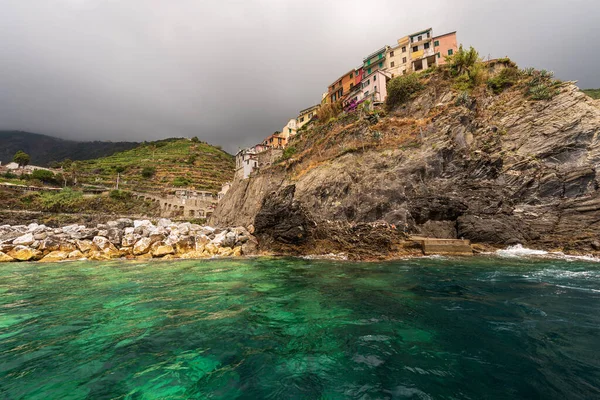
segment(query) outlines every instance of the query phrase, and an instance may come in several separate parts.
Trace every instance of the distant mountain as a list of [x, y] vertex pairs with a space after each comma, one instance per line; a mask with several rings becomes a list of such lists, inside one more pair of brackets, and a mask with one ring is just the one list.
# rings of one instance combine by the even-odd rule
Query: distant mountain
[[0, 160], [3, 164], [12, 161], [13, 156], [18, 150], [22, 150], [30, 155], [32, 165], [46, 166], [52, 161], [60, 161], [68, 158], [72, 160], [86, 160], [99, 158], [109, 156], [117, 152], [125, 151], [136, 147], [140, 144], [136, 142], [111, 142], [103, 141], [83, 142], [61, 139], [45, 135], [33, 133], [17, 131], [0, 131]]

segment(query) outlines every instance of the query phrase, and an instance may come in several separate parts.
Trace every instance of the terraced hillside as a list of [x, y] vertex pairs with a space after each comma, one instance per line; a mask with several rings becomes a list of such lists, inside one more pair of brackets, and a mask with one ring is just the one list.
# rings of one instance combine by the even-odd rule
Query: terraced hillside
[[115, 187], [117, 175], [120, 171], [120, 188], [145, 192], [162, 192], [182, 188], [212, 191], [216, 193], [225, 182], [232, 180], [234, 173], [234, 157], [220, 149], [200, 141], [185, 139], [168, 139], [154, 142], [144, 143], [133, 149], [98, 159], [76, 162], [71, 168], [72, 173], [76, 176], [78, 183], [104, 187]]

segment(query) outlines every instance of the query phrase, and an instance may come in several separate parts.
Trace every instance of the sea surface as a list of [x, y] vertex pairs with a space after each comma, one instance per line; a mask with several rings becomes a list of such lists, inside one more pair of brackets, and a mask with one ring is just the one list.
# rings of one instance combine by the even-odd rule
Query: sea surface
[[600, 398], [600, 264], [578, 260], [479, 257], [467, 259], [428, 258], [379, 263], [294, 259], [217, 260], [213, 261], [32, 263], [0, 264], [0, 399], [595, 399]]

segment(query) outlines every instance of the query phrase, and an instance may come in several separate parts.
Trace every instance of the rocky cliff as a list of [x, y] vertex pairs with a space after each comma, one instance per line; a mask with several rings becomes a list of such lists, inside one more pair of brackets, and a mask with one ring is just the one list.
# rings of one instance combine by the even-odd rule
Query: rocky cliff
[[[413, 234], [442, 238], [464, 238], [476, 243], [498, 246], [520, 243], [533, 247], [575, 252], [600, 251], [600, 200], [598, 168], [600, 160], [600, 103], [585, 95], [572, 83], [546, 79], [547, 96], [536, 96], [538, 73], [519, 71], [510, 63], [486, 65], [487, 80], [467, 90], [457, 90], [457, 82], [445, 70], [429, 71], [419, 77], [425, 87], [398, 107], [385, 111], [343, 113], [325, 123], [317, 124], [298, 134], [290, 144], [296, 151], [294, 156], [257, 173], [249, 179], [237, 181], [215, 211], [211, 223], [223, 226], [253, 226], [262, 246], [277, 251], [307, 254], [345, 252], [358, 256], [393, 256], [402, 250], [402, 236]], [[499, 89], [489, 83], [506, 68], [515, 70], [512, 78]]]

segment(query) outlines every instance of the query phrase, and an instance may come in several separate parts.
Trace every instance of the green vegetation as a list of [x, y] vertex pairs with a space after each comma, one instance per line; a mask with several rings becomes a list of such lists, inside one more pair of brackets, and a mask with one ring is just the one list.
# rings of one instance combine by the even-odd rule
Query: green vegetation
[[424, 87], [417, 74], [409, 74], [407, 75], [402, 75], [392, 79], [388, 82], [387, 87], [388, 94], [386, 100], [386, 107], [389, 109], [393, 109], [409, 100], [413, 95], [423, 89]]
[[526, 93], [532, 100], [549, 100], [560, 92], [555, 88], [560, 82], [553, 79], [554, 75], [552, 71], [542, 70], [528, 69], [524, 71], [527, 76], [531, 77], [528, 83], [528, 88]]
[[80, 185], [92, 185], [101, 187], [112, 188], [115, 184], [116, 172], [121, 174], [119, 187], [128, 190], [160, 192], [178, 187], [192, 187], [198, 190], [205, 190], [218, 191], [223, 183], [229, 181], [233, 178], [235, 165], [233, 156], [215, 147], [202, 142], [188, 139], [167, 139], [162, 141], [144, 143], [133, 149], [94, 160], [80, 161], [76, 168], [71, 167], [69, 171]]
[[152, 178], [156, 173], [156, 168], [154, 167], [144, 167], [141, 173], [142, 177], [148, 179]]
[[281, 157], [279, 161], [283, 161], [291, 158], [295, 154], [297, 153], [297, 150], [295, 146], [289, 146], [285, 148]]
[[594, 99], [600, 99], [600, 89], [584, 89], [583, 92]]
[[485, 68], [479, 57], [478, 52], [472, 47], [468, 50], [464, 50], [463, 46], [461, 45], [454, 55], [447, 57], [447, 64], [451, 74], [455, 79], [454, 87], [458, 90], [465, 91], [471, 90], [485, 81]]
[[341, 102], [336, 102], [329, 104], [323, 104], [317, 112], [317, 120], [321, 123], [327, 123], [333, 118], [335, 119], [342, 113], [343, 109]]
[[499, 73], [495, 76], [487, 80], [488, 87], [496, 94], [499, 94], [508, 88], [516, 84], [521, 77], [521, 73], [517, 68], [511, 67], [506, 67]]
[[13, 191], [0, 189], [0, 201], [4, 209], [38, 211], [58, 213], [80, 213], [99, 214], [142, 215], [153, 216], [158, 214], [157, 204], [134, 197], [131, 193], [122, 191], [113, 191], [106, 195], [83, 195], [83, 192], [67, 188], [58, 191], [36, 192], [30, 192], [18, 195]]
[[24, 167], [30, 163], [30, 156], [26, 153], [21, 150], [18, 150], [13, 157], [13, 162], [17, 163], [20, 167]]
[[34, 170], [31, 175], [31, 178], [34, 179], [38, 180], [45, 184], [50, 184], [57, 183], [56, 180], [54, 173], [48, 170]]

